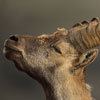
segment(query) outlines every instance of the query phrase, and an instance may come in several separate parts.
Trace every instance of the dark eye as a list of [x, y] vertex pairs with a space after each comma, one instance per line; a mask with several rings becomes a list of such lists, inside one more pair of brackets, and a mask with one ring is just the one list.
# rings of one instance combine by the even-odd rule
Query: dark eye
[[55, 46], [53, 46], [54, 50], [58, 53], [62, 54], [60, 50], [58, 50], [60, 49]]

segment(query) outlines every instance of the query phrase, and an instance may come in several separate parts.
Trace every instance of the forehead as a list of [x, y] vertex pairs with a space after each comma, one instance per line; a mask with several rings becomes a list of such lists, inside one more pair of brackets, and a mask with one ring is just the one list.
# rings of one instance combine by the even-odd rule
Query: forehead
[[61, 29], [57, 29], [57, 31], [52, 34], [48, 35], [41, 35], [37, 37], [40, 42], [41, 43], [45, 43], [49, 42], [49, 43], [58, 41], [59, 40], [64, 39], [64, 38], [68, 33], [68, 31], [66, 29], [62, 28]]

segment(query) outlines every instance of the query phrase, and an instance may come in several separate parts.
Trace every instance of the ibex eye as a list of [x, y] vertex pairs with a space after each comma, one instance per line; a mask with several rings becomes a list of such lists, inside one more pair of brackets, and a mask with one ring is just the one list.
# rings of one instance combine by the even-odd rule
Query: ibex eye
[[54, 50], [58, 53], [62, 54], [60, 50], [58, 50], [60, 49], [55, 46], [53, 46]]

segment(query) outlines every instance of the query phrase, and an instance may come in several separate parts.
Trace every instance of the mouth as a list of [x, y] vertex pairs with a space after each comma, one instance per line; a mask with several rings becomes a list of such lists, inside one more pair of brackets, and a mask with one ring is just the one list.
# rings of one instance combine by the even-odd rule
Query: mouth
[[17, 47], [13, 44], [7, 41], [5, 41], [4, 46], [3, 52], [6, 58], [10, 59], [14, 57], [19, 57], [17, 56], [21, 55], [21, 52], [18, 47]]
[[9, 46], [11, 47], [8, 46], [4, 46], [5, 51], [8, 52], [20, 52], [17, 48], [13, 47]]

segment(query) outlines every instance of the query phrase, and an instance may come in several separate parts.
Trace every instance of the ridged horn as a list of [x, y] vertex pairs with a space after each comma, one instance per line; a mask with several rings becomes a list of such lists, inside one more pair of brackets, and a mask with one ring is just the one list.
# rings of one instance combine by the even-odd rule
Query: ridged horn
[[69, 31], [69, 40], [73, 46], [77, 49], [77, 51], [81, 53], [86, 50], [89, 49], [96, 47], [100, 45], [100, 26], [99, 19], [98, 18], [94, 18], [88, 23], [87, 21], [83, 21], [81, 24], [83, 25], [77, 25], [70, 30]]

